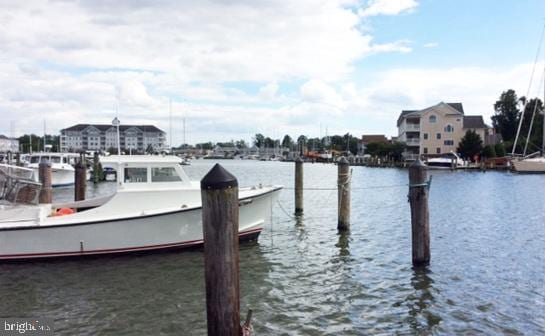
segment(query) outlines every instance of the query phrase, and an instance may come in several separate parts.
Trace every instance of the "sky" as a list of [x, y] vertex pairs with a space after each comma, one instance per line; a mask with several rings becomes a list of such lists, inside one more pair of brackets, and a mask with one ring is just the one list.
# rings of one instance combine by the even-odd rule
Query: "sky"
[[[503, 90], [514, 89], [520, 96], [543, 97], [542, 79], [545, 55], [545, 46], [538, 50], [545, 20], [545, 0], [286, 0], [130, 1], [80, 0], [36, 1], [0, 0], [0, 135], [17, 136], [32, 132], [38, 134], [53, 133], [78, 123], [110, 124], [117, 115], [123, 124], [153, 124], [167, 132], [167, 141], [179, 146], [183, 139], [183, 119], [186, 125], [186, 142], [192, 144], [205, 141], [222, 142], [242, 139], [249, 141], [257, 133], [276, 138], [304, 134], [310, 137], [349, 133], [358, 137], [364, 134], [397, 135], [396, 120], [402, 109], [424, 109], [440, 102], [462, 102], [467, 115], [483, 115], [489, 125], [495, 102]], [[532, 80], [536, 56], [539, 61]]]

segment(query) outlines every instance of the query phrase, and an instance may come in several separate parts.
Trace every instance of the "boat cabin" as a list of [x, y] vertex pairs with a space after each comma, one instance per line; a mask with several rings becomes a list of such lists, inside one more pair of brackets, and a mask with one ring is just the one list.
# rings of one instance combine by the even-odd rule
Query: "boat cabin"
[[79, 157], [79, 154], [73, 153], [52, 153], [44, 152], [42, 153], [34, 153], [29, 155], [26, 159], [29, 164], [50, 163], [66, 164], [75, 165], [76, 161]]
[[117, 173], [117, 183], [119, 187], [133, 189], [150, 188], [172, 186], [190, 186], [191, 184], [188, 177], [183, 170], [181, 166], [182, 161], [179, 157], [173, 156], [159, 156], [143, 155], [127, 156], [123, 155], [119, 156], [113, 156], [103, 157], [99, 160], [104, 168], [113, 168]]

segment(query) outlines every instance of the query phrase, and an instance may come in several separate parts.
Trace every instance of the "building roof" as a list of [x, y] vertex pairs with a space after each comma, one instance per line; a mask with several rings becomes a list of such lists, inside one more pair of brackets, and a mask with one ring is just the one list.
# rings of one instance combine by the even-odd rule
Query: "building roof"
[[[421, 109], [423, 110], [403, 110], [399, 116], [397, 122], [397, 124], [398, 128], [405, 116], [411, 113], [420, 112], [426, 109]], [[462, 103], [442, 103], [442, 102], [437, 105], [444, 104], [445, 104], [456, 110], [462, 114], [464, 114], [464, 111]]]
[[397, 126], [399, 126], [400, 125], [402, 120], [406, 115], [410, 113], [419, 112], [419, 110], [402, 110], [402, 111], [398, 118], [397, 122]]
[[463, 129], [467, 129], [488, 128], [485, 124], [482, 116], [464, 116], [463, 119]]
[[[91, 126], [96, 128], [102, 131], [106, 131], [115, 126], [104, 124], [79, 124], [63, 129], [60, 131], [81, 131]], [[123, 132], [131, 128], [137, 128], [144, 132], [157, 132], [166, 133], [155, 126], [151, 125], [120, 125], [120, 132]]]
[[446, 103], [446, 104], [455, 109], [463, 114], [464, 114], [464, 111], [462, 103]]
[[385, 135], [362, 135], [362, 142], [367, 144], [370, 143], [384, 143], [388, 142], [388, 141]]

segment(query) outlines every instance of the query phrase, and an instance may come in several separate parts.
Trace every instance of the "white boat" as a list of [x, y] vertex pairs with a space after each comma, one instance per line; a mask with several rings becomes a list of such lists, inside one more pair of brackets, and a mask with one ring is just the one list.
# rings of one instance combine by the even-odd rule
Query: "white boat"
[[540, 156], [538, 157], [529, 157], [519, 160], [513, 160], [512, 162], [513, 168], [516, 172], [520, 173], [537, 174], [545, 174], [545, 157]]
[[464, 160], [459, 157], [456, 153], [450, 152], [439, 157], [433, 158], [429, 158], [426, 163], [429, 169], [452, 169], [454, 164], [454, 169], [460, 168], [464, 168], [465, 164]]
[[52, 183], [52, 187], [60, 187], [73, 185], [75, 177], [75, 170], [74, 166], [80, 155], [76, 153], [63, 153], [41, 152], [29, 154], [27, 159], [28, 164], [27, 167], [33, 169], [35, 172], [34, 176], [37, 182], [38, 180], [39, 163], [46, 162], [51, 164], [52, 176], [51, 175]]
[[[180, 165], [180, 159], [173, 156], [110, 156], [102, 159], [102, 166], [117, 167], [117, 190], [115, 194], [99, 198], [61, 204], [24, 205], [11, 203], [0, 207], [0, 260], [94, 255], [190, 247], [203, 243], [200, 185], [198, 181], [190, 181]], [[282, 186], [259, 186], [239, 188], [239, 235], [241, 239], [256, 239], [262, 230], [265, 220], [270, 217], [271, 208]], [[74, 211], [76, 213], [59, 216], [59, 208], [62, 213]]]

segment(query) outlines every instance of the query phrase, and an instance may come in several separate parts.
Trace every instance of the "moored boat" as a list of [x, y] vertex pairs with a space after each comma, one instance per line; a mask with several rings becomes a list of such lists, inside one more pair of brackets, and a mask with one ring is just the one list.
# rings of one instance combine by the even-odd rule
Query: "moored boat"
[[439, 157], [429, 158], [426, 163], [429, 169], [451, 169], [464, 168], [465, 164], [464, 160], [459, 157], [456, 153], [450, 151], [450, 153], [442, 155]]
[[[9, 260], [111, 254], [128, 252], [180, 248], [203, 244], [200, 185], [198, 181], [190, 181], [180, 165], [180, 159], [172, 156], [110, 156], [102, 159], [103, 167], [115, 167], [117, 172], [117, 191], [113, 195], [81, 201], [58, 204], [7, 204], [2, 209], [0, 219], [0, 260]], [[271, 206], [281, 190], [282, 186], [255, 186], [239, 189], [239, 236], [243, 239], [257, 239], [266, 220], [270, 216]]]

